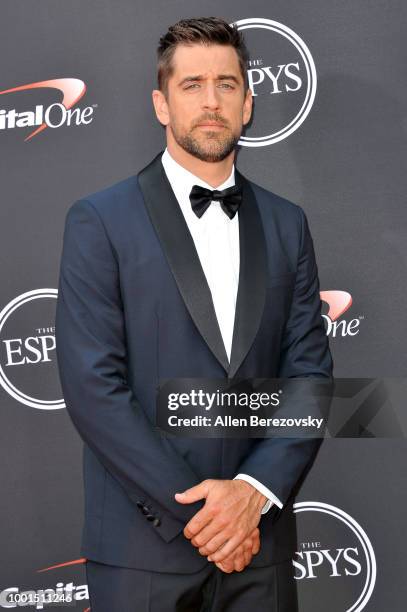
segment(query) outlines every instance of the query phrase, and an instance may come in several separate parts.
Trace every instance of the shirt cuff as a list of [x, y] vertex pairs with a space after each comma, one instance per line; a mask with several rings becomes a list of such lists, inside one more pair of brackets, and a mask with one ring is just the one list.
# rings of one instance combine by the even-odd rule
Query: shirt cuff
[[281, 509], [283, 506], [282, 502], [266, 487], [254, 478], [246, 474], [239, 473], [234, 479], [239, 479], [244, 480], [250, 484], [254, 487], [260, 492], [268, 498], [268, 500], [265, 504], [262, 509], [261, 514], [265, 514], [269, 510], [273, 503], [277, 505]]

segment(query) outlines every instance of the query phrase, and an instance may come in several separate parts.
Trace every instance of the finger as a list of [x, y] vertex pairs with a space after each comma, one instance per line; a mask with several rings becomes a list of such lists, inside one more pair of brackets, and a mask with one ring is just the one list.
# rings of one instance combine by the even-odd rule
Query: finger
[[227, 573], [232, 573], [234, 570], [233, 563], [219, 562], [220, 563], [216, 563], [215, 565], [224, 572]]
[[234, 552], [221, 562], [215, 564], [218, 565], [222, 565], [222, 567], [225, 567], [229, 569], [234, 570], [234, 564], [237, 556], [239, 555], [243, 555], [243, 546], [240, 546], [236, 548]]
[[245, 561], [244, 552], [243, 548], [239, 548], [239, 553], [235, 554], [234, 561], [234, 569], [235, 571], [240, 572], [244, 569], [245, 565]]
[[184, 528], [183, 532], [186, 538], [190, 539], [195, 536], [213, 520], [213, 514], [210, 509], [207, 508], [206, 503], [205, 506], [194, 515], [192, 519], [188, 522]]
[[215, 552], [208, 556], [208, 560], [216, 562], [222, 561], [230, 555], [242, 542], [241, 536], [237, 536], [235, 535], [230, 538], [222, 547]]
[[[224, 532], [224, 528], [219, 523], [216, 519], [213, 519], [195, 535], [192, 537], [191, 542], [194, 546], [198, 547], [200, 554], [207, 556], [218, 549], [221, 545], [227, 541], [227, 536]], [[213, 545], [210, 545], [211, 541]]]
[[252, 538], [248, 537], [249, 538], [246, 538], [242, 544], [244, 561], [245, 563], [245, 567], [250, 563], [253, 555], [252, 554], [252, 548], [253, 544], [252, 542]]
[[258, 528], [255, 528], [251, 534], [250, 533], [251, 546], [251, 550], [252, 554], [257, 554], [260, 548], [260, 533]]
[[257, 526], [249, 535], [248, 537], [249, 537], [253, 540], [260, 537], [260, 532]]
[[260, 543], [258, 540], [257, 543], [256, 541], [252, 547], [251, 551], [252, 555], [257, 555], [260, 549]]
[[253, 556], [250, 550], [246, 550], [244, 553], [245, 563], [245, 567], [249, 565], [252, 559], [252, 555]]
[[184, 491], [185, 492], [175, 493], [175, 499], [180, 503], [189, 504], [187, 503], [192, 503], [207, 497], [209, 490], [209, 484], [210, 484], [208, 480], [204, 480], [199, 484]]
[[254, 538], [254, 540], [251, 551], [252, 551], [252, 554], [255, 555], [259, 552], [260, 548], [260, 538], [258, 537], [256, 538]]
[[[215, 535], [209, 539], [205, 541], [203, 537], [202, 542], [199, 546], [199, 553], [206, 556], [210, 555], [218, 550], [225, 545], [228, 540], [228, 535], [223, 529], [219, 529]], [[194, 539], [200, 539], [201, 533], [199, 533]], [[216, 531], [214, 527], [212, 527], [212, 531]]]
[[254, 539], [249, 536], [242, 542], [242, 545], [245, 550], [251, 550], [254, 543]]
[[240, 545], [235, 550], [231, 555], [221, 562], [220, 562], [215, 565], [219, 566], [219, 565], [228, 570], [235, 571], [241, 571], [245, 566], [244, 546]]

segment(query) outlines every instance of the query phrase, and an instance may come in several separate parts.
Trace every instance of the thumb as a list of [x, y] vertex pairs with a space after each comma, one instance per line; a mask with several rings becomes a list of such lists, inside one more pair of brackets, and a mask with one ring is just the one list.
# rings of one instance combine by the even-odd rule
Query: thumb
[[176, 493], [175, 498], [177, 502], [186, 504], [195, 502], [202, 499], [207, 497], [209, 492], [209, 485], [208, 481], [203, 481], [197, 485], [188, 489], [181, 493]]

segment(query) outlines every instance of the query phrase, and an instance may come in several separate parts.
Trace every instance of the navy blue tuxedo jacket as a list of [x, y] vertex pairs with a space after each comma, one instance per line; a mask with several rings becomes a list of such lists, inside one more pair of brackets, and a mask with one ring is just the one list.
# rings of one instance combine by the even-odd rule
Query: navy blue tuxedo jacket
[[56, 345], [59, 373], [67, 410], [84, 443], [83, 459], [85, 503], [81, 555], [100, 562], [163, 572], [195, 572], [208, 563], [182, 534], [182, 529], [203, 504], [179, 505], [173, 495], [210, 478], [232, 479], [238, 472], [249, 474], [267, 486], [285, 504], [281, 512], [275, 507], [260, 518], [261, 549], [250, 565], [263, 566], [290, 558], [296, 549], [295, 515], [291, 512], [294, 496], [317, 452], [321, 439], [200, 439], [164, 437], [155, 428], [156, 394], [160, 378], [221, 378], [332, 377], [332, 361], [320, 310], [319, 281], [312, 240], [303, 209], [250, 181], [236, 169], [236, 182], [243, 186], [243, 201], [239, 211], [240, 271], [232, 351], [229, 363], [224, 347], [207, 282], [184, 217], [162, 166], [160, 152], [142, 171], [130, 177], [74, 203], [66, 215], [56, 315]]

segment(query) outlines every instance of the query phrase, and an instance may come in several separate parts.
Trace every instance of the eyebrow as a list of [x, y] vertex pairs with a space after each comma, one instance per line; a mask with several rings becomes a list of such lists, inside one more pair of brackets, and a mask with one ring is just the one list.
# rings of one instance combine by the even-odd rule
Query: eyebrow
[[[200, 81], [205, 80], [203, 75], [191, 75], [193, 76], [188, 76], [183, 79], [179, 82], [179, 85], [183, 85], [185, 82], [192, 81]], [[237, 84], [239, 84], [239, 81], [235, 75], [231, 74], [219, 74], [216, 80], [231, 80], [235, 82]]]

